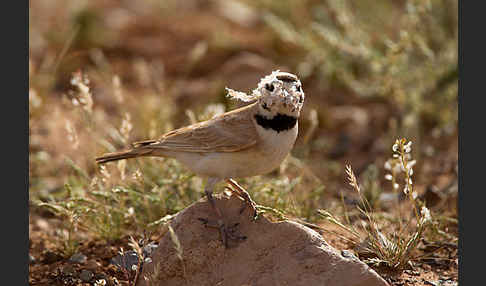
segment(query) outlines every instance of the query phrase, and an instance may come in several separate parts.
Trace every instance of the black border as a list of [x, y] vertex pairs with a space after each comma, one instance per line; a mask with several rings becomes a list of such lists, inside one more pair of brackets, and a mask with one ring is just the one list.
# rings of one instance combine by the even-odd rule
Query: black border
[[459, 237], [459, 285], [484, 285], [484, 263], [482, 263], [483, 258], [485, 237], [483, 233], [485, 213], [481, 210], [485, 209], [485, 184], [481, 180], [484, 176], [483, 157], [484, 152], [482, 148], [483, 144], [482, 134], [485, 130], [482, 115], [485, 113], [481, 98], [485, 92], [485, 69], [486, 59], [485, 55], [486, 47], [484, 40], [484, 10], [481, 6], [482, 1], [464, 1], [458, 0], [459, 8], [459, 41], [458, 45], [459, 87], [458, 93], [459, 139], [459, 191], [458, 195]]
[[29, 33], [28, 27], [29, 1], [13, 1], [4, 6], [0, 24], [2, 31], [2, 59], [1, 63], [2, 95], [2, 110], [1, 115], [2, 129], [2, 177], [4, 182], [1, 186], [2, 198], [0, 218], [2, 222], [2, 250], [4, 259], [0, 259], [2, 270], [2, 284], [9, 285], [28, 285], [28, 254], [29, 244], [28, 221], [28, 172], [29, 166], [28, 155], [29, 130], [28, 115], [28, 91], [29, 87], [28, 66], [29, 47], [28, 42]]
[[465, 286], [464, 275], [464, 255], [463, 251], [464, 231], [464, 199], [463, 192], [464, 188], [463, 175], [464, 159], [462, 155], [464, 155], [464, 128], [463, 124], [464, 104], [463, 100], [464, 90], [464, 82], [462, 77], [464, 76], [462, 42], [463, 38], [463, 32], [464, 26], [463, 22], [464, 16], [464, 11], [462, 1], [458, 1], [458, 51], [458, 125], [458, 191], [458, 208], [459, 228], [458, 255], [458, 283]]

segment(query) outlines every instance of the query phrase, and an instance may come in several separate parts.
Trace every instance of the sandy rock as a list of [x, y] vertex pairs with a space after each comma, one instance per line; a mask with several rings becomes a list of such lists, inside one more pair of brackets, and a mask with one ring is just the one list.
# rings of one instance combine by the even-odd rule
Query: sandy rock
[[80, 277], [81, 280], [85, 282], [88, 282], [92, 280], [94, 276], [93, 272], [92, 272], [88, 270], [82, 270], [79, 277]]
[[226, 250], [220, 240], [218, 230], [205, 227], [198, 218], [216, 219], [206, 199], [202, 199], [178, 214], [171, 223], [182, 249], [182, 262], [178, 257], [175, 244], [168, 232], [160, 241], [159, 246], [152, 254], [152, 263], [145, 263], [137, 285], [275, 285], [364, 286], [384, 286], [388, 285], [376, 272], [352, 256], [346, 255], [328, 245], [318, 233], [297, 223], [288, 221], [273, 223], [261, 215], [256, 221], [250, 221], [248, 209], [239, 216], [239, 211], [244, 202], [236, 196], [228, 197], [223, 195], [215, 197], [216, 203], [224, 214], [228, 225], [238, 223], [238, 233], [247, 236], [246, 240], [232, 243]]
[[87, 256], [81, 253], [75, 253], [70, 257], [68, 261], [71, 263], [75, 263], [82, 264], [86, 263], [87, 259]]

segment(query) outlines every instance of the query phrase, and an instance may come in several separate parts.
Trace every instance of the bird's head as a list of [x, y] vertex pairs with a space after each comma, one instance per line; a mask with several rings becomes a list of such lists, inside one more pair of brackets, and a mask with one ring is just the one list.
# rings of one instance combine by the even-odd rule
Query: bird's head
[[269, 75], [261, 79], [257, 88], [253, 91], [253, 95], [258, 98], [258, 103], [260, 107], [260, 114], [264, 115], [268, 117], [272, 117], [279, 114], [298, 118], [304, 102], [304, 94], [301, 83], [297, 76], [290, 73], [278, 71], [273, 72]]

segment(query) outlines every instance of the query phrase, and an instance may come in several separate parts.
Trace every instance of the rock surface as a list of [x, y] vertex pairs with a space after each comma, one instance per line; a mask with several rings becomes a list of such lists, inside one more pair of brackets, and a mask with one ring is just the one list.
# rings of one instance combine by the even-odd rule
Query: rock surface
[[232, 243], [226, 250], [220, 240], [218, 230], [205, 227], [198, 218], [207, 218], [215, 221], [215, 215], [206, 200], [202, 199], [179, 213], [170, 224], [173, 229], [182, 248], [182, 261], [179, 257], [175, 242], [168, 233], [161, 238], [158, 248], [151, 255], [152, 263], [145, 263], [137, 285], [250, 285], [254, 286], [261, 285], [376, 286], [384, 286], [388, 285], [377, 273], [353, 256], [344, 256], [337, 250], [328, 245], [318, 233], [298, 223], [287, 221], [274, 223], [262, 216], [251, 222], [248, 209], [240, 215], [239, 211], [245, 202], [235, 196], [228, 197], [223, 195], [215, 197], [216, 204], [222, 211], [228, 224], [238, 223], [238, 233], [247, 236], [247, 240]]

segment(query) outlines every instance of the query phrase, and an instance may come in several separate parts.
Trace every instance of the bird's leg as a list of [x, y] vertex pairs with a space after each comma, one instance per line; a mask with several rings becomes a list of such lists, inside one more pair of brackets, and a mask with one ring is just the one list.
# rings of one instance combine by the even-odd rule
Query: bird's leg
[[252, 219], [256, 219], [258, 215], [256, 204], [251, 198], [248, 192], [235, 181], [230, 178], [226, 180], [233, 188], [231, 188], [231, 190], [244, 199], [247, 205], [244, 206], [240, 211], [241, 214], [248, 205], [251, 208], [252, 212]]
[[214, 186], [218, 181], [217, 179], [213, 178], [209, 178], [205, 187], [205, 193], [207, 197], [208, 201], [213, 209], [216, 213], [218, 217], [217, 222], [215, 223], [203, 218], [199, 218], [207, 227], [211, 227], [219, 229], [219, 230], [223, 244], [227, 249], [228, 245], [228, 238], [235, 239], [235, 240], [240, 239], [246, 239], [246, 237], [234, 235], [232, 230], [230, 233], [229, 229], [223, 220], [223, 215], [220, 209], [216, 205], [212, 194]]

